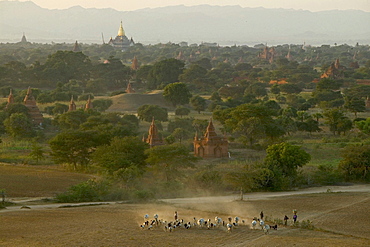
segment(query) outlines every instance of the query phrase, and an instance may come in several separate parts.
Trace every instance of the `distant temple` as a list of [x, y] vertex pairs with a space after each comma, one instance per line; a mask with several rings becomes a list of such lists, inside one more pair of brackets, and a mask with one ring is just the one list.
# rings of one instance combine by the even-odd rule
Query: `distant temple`
[[74, 101], [73, 96], [71, 96], [71, 100], [69, 106], [68, 112], [73, 111], [77, 110], [76, 109], [76, 105]]
[[340, 64], [339, 59], [337, 59], [334, 64], [334, 61], [330, 66], [321, 76], [321, 78], [339, 79], [341, 79], [344, 77], [344, 73], [345, 67], [341, 65]]
[[132, 59], [131, 69], [134, 70], [138, 70], [139, 66], [137, 57], [135, 55], [133, 61]]
[[163, 139], [159, 136], [157, 127], [156, 126], [154, 120], [154, 116], [153, 118], [150, 127], [149, 126], [148, 136], [147, 138], [143, 137], [143, 141], [149, 144], [151, 148], [152, 147], [162, 145], [164, 145]]
[[85, 106], [85, 111], [87, 111], [89, 109], [93, 109], [93, 106], [90, 95], [89, 94], [87, 102]]
[[72, 50], [74, 52], [80, 52], [81, 50], [81, 49], [77, 41], [77, 39]]
[[14, 103], [14, 96], [12, 92], [12, 89], [10, 89], [10, 91], [7, 102], [5, 109], [7, 109], [10, 105]]
[[127, 38], [124, 31], [122, 23], [122, 20], [119, 28], [118, 33], [118, 34], [114, 40], [111, 36], [111, 38], [108, 43], [110, 45], [114, 47], [123, 51], [128, 49], [129, 47], [134, 45], [135, 44], [132, 38], [130, 39]]
[[32, 91], [30, 87], [29, 87], [27, 91], [26, 95], [23, 102], [24, 102], [24, 105], [28, 108], [28, 112], [34, 124], [41, 124], [43, 121], [43, 116], [40, 111], [36, 104], [36, 101], [32, 94]]
[[228, 150], [228, 141], [224, 138], [219, 137], [216, 133], [213, 124], [212, 119], [211, 119], [207, 128], [204, 136], [198, 139], [198, 135], [195, 136], [193, 144], [194, 144], [194, 155], [198, 157], [209, 158], [218, 158], [229, 157]]
[[275, 51], [274, 47], [270, 48], [270, 49], [266, 46], [262, 52], [260, 53], [259, 53], [258, 57], [261, 59], [263, 59], [270, 62], [271, 63], [273, 62], [276, 55], [276, 51]]
[[132, 84], [129, 82], [125, 91], [126, 91], [126, 93], [130, 94], [131, 93], [135, 93], [135, 91], [132, 87]]
[[290, 61], [294, 60], [293, 59], [293, 55], [292, 57], [291, 52], [289, 48], [287, 55], [285, 57]]
[[28, 42], [24, 33], [23, 34], [23, 35], [21, 39], [20, 43], [28, 43]]

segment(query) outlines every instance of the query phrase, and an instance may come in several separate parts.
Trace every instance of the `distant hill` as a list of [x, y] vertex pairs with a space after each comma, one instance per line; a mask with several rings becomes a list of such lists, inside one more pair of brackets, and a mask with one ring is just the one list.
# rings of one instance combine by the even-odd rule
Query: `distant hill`
[[112, 106], [106, 111], [111, 112], [136, 112], [139, 107], [146, 104], [153, 105], [157, 105], [161, 107], [167, 108], [169, 110], [174, 110], [175, 108], [163, 98], [162, 91], [157, 92], [149, 94], [122, 94], [111, 97], [111, 98], [113, 102]]
[[28, 41], [45, 43], [58, 42], [64, 42], [71, 43], [77, 40], [82, 43], [102, 43], [102, 32], [106, 43], [111, 37], [116, 37], [120, 21], [122, 20], [128, 38], [133, 37], [135, 41], [145, 44], [150, 44], [185, 41], [189, 43], [215, 42], [221, 45], [269, 43], [270, 45], [288, 43], [326, 44], [342, 43], [353, 44], [357, 42], [364, 44], [370, 44], [370, 30], [368, 26], [370, 22], [370, 13], [356, 10], [338, 10], [315, 12], [301, 10], [283, 9], [245, 8], [238, 6], [216, 6], [202, 5], [190, 7], [182, 6], [176, 6], [130, 11], [119, 11], [112, 9], [83, 8], [78, 6], [63, 10], [50, 10], [42, 8], [32, 2], [0, 1], [0, 42], [19, 42], [24, 31]]

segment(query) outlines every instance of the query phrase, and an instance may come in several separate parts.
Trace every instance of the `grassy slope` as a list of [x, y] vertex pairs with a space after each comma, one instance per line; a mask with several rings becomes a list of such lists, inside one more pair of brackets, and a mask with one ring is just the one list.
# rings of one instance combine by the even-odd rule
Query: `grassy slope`
[[113, 104], [108, 110], [108, 111], [115, 112], [123, 112], [121, 111], [130, 112], [136, 112], [139, 107], [143, 105], [148, 104], [157, 105], [166, 108], [170, 111], [170, 110], [174, 110], [174, 107], [163, 98], [162, 93], [161, 91], [155, 91], [155, 92], [148, 94], [123, 94], [111, 97]]

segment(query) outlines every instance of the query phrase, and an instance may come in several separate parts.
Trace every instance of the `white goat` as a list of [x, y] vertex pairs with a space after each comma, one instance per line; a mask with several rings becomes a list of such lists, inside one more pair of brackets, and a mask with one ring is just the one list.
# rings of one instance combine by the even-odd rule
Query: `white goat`
[[257, 224], [257, 221], [255, 220], [253, 220], [251, 224], [252, 224], [252, 227], [254, 230]]
[[264, 225], [263, 229], [265, 234], [269, 234], [270, 227], [267, 223], [266, 225]]
[[227, 231], [229, 232], [233, 231], [232, 230], [233, 225], [229, 223], [227, 225]]
[[262, 231], [264, 229], [264, 225], [265, 225], [264, 221], [261, 219], [259, 222], [259, 226], [260, 224]]

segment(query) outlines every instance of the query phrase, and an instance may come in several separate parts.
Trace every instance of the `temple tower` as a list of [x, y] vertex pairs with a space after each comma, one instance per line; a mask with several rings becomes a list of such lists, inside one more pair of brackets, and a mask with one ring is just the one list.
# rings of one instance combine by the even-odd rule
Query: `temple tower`
[[87, 111], [89, 109], [93, 109], [93, 106], [90, 95], [89, 94], [87, 102], [85, 106], [85, 111]]
[[154, 117], [153, 118], [150, 127], [149, 126], [148, 136], [147, 138], [143, 137], [143, 141], [147, 143], [152, 147], [160, 145], [164, 145], [162, 138], [161, 139], [158, 133], [158, 130], [155, 124]]
[[137, 58], [135, 55], [134, 58], [132, 61], [131, 69], [134, 70], [138, 70], [139, 67]]
[[23, 43], [27, 43], [28, 42], [26, 38], [25, 34], [24, 32], [20, 42]]
[[72, 94], [71, 99], [69, 106], [68, 112], [73, 111], [77, 110], [76, 109], [76, 105], [74, 101], [73, 95]]
[[126, 93], [130, 94], [131, 93], [135, 93], [135, 91], [132, 87], [132, 84], [129, 82], [125, 91], [126, 91]]
[[81, 49], [77, 41], [77, 39], [72, 50], [74, 52], [80, 52], [81, 50]]
[[207, 158], [219, 158], [228, 157], [228, 141], [224, 138], [219, 137], [216, 133], [215, 129], [211, 118], [210, 121], [207, 127], [206, 132], [202, 138], [198, 138], [198, 134], [195, 136], [193, 144], [194, 144], [194, 155], [198, 157]]
[[114, 39], [111, 37], [108, 43], [110, 45], [114, 47], [115, 48], [120, 49], [123, 51], [128, 49], [129, 47], [134, 45], [135, 43], [132, 38], [130, 39], [127, 38], [124, 31], [122, 21], [121, 21], [117, 36]]
[[7, 109], [10, 105], [14, 103], [14, 96], [12, 92], [12, 89], [10, 89], [10, 92], [8, 97], [7, 102], [5, 109]]
[[37, 107], [35, 98], [33, 97], [31, 88], [29, 87], [27, 91], [26, 95], [23, 102], [24, 102], [24, 105], [28, 108], [29, 112], [28, 112], [34, 124], [41, 124], [43, 121], [43, 116], [39, 110], [39, 108]]

